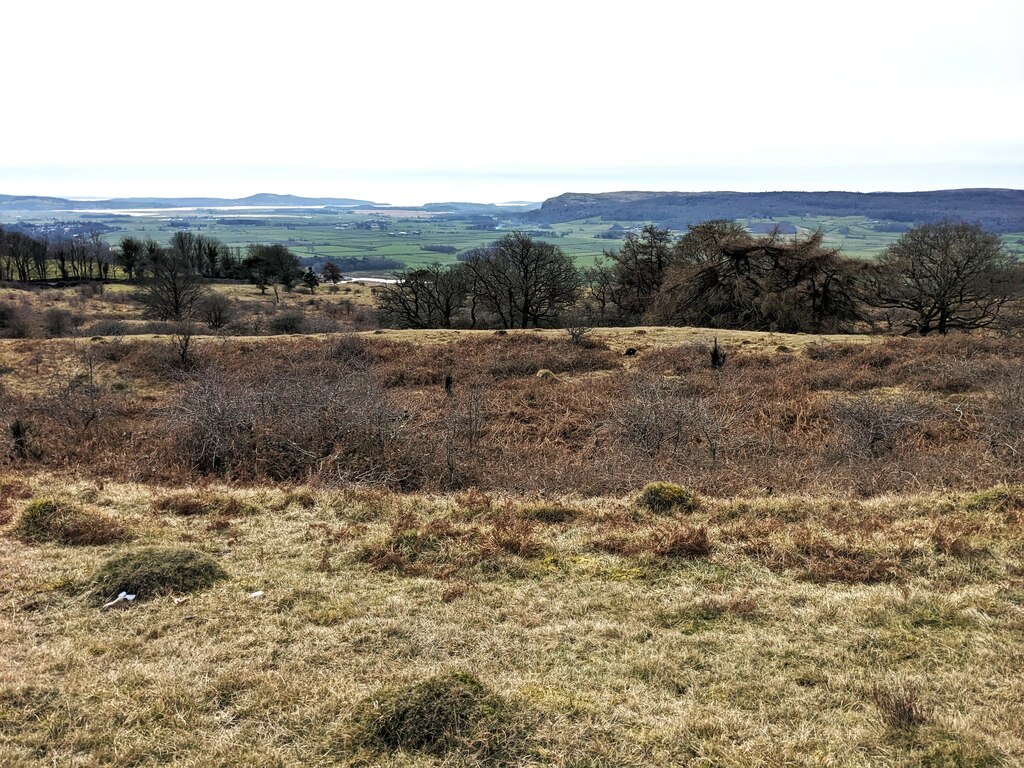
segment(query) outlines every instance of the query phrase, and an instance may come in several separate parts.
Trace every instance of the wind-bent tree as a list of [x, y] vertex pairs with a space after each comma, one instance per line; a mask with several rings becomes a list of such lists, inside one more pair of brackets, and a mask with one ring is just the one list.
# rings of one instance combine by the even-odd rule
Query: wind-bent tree
[[515, 232], [500, 239], [490, 246], [470, 251], [464, 262], [472, 282], [474, 295], [483, 308], [494, 315], [503, 328], [516, 328], [538, 327], [554, 324], [577, 300], [581, 286], [581, 278], [571, 258], [555, 245], [534, 239], [526, 234]]
[[925, 336], [933, 332], [945, 334], [952, 330], [970, 331], [992, 325], [999, 317], [1001, 309], [1014, 297], [1014, 257], [1006, 252], [998, 235], [986, 232], [978, 225], [949, 221], [917, 227], [907, 232], [895, 243], [887, 248], [878, 259], [878, 266], [869, 274], [865, 295], [868, 303], [891, 313], [890, 320], [906, 327], [905, 335], [916, 334]]
[[259, 287], [262, 293], [266, 293], [267, 288], [273, 287], [276, 295], [276, 284], [280, 283], [288, 292], [292, 289], [301, 276], [299, 259], [286, 247], [280, 244], [267, 245], [254, 243], [248, 246], [246, 258], [242, 264], [250, 282]]
[[734, 222], [712, 221], [691, 227], [675, 246], [677, 264], [668, 273], [645, 319], [651, 323], [792, 332], [834, 332], [846, 330], [861, 316], [856, 291], [856, 270], [851, 262], [840, 257], [837, 249], [824, 248], [822, 232], [787, 239], [776, 232], [756, 238]]

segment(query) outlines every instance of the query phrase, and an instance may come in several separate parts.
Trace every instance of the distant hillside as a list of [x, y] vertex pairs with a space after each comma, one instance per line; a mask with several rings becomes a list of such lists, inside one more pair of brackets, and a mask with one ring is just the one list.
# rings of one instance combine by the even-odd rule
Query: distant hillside
[[450, 202], [442, 202], [440, 203], [428, 203], [420, 207], [425, 211], [439, 213], [466, 214], [483, 214], [492, 213], [501, 214], [523, 212], [534, 210], [540, 207], [541, 203], [521, 202], [496, 204], [490, 203]]
[[320, 206], [351, 206], [374, 205], [371, 201], [347, 198], [312, 198], [264, 193], [241, 198], [191, 197], [173, 198], [154, 197], [136, 198], [119, 198], [83, 201], [51, 197], [0, 195], [0, 210], [46, 211], [61, 210], [78, 210], [100, 208], [115, 209], [150, 208], [209, 207], [262, 206], [271, 207]]
[[531, 222], [552, 224], [594, 217], [612, 221], [650, 221], [675, 229], [710, 219], [771, 218], [790, 216], [864, 216], [876, 220], [918, 224], [949, 218], [965, 220], [999, 232], [1024, 232], [1024, 190], [986, 189], [963, 189], [909, 193], [793, 192], [740, 193], [736, 192], [617, 192], [596, 194], [568, 193], [546, 200], [538, 210], [525, 214], [523, 218]]

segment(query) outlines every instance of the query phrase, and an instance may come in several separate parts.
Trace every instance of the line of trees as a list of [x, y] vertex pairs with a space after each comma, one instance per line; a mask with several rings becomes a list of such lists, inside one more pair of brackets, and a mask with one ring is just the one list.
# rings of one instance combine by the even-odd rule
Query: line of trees
[[[519, 328], [576, 325], [681, 325], [789, 332], [838, 333], [880, 324], [892, 332], [923, 335], [988, 328], [1005, 316], [1008, 306], [1022, 307], [1022, 267], [997, 236], [969, 223], [941, 222], [910, 229], [874, 261], [851, 260], [825, 244], [822, 232], [784, 236], [778, 231], [757, 235], [734, 222], [711, 221], [691, 226], [680, 237], [654, 224], [626, 235], [619, 249], [608, 250], [591, 268], [581, 269], [556, 245], [517, 231], [459, 256], [459, 263], [449, 266], [434, 265], [399, 272], [396, 283], [376, 288], [381, 324], [401, 328]], [[302, 283], [313, 293], [321, 280], [282, 244], [256, 244], [234, 249], [209, 236], [186, 231], [175, 232], [168, 246], [127, 236], [112, 250], [98, 234], [48, 241], [0, 228], [0, 279], [23, 281], [38, 279], [110, 279], [117, 269], [139, 285], [155, 318], [180, 320], [191, 314], [191, 293], [203, 293], [203, 281], [214, 278], [246, 280], [265, 292]], [[341, 279], [341, 269], [328, 262], [322, 278], [331, 283]]]
[[711, 221], [689, 227], [681, 237], [652, 224], [626, 236], [620, 249], [606, 250], [595, 266], [580, 271], [560, 248], [522, 233], [509, 234], [489, 246], [469, 251], [456, 266], [435, 265], [399, 272], [397, 281], [377, 291], [382, 325], [407, 328], [488, 327], [517, 328], [558, 326], [573, 323], [616, 325], [680, 325], [785, 332], [838, 333], [881, 323], [892, 331], [923, 335], [988, 327], [998, 321], [1007, 304], [1022, 299], [1022, 270], [1015, 258], [1004, 250], [999, 237], [968, 223], [944, 222], [911, 229], [874, 262], [844, 258], [837, 248], [826, 247], [822, 232], [787, 237], [777, 231], [756, 236], [735, 222]]
[[8, 281], [19, 281], [44, 280], [54, 276], [63, 279], [107, 279], [111, 277], [116, 263], [115, 255], [97, 231], [86, 236], [67, 237], [50, 240], [39, 239], [24, 233], [0, 228], [0, 279]]
[[215, 238], [185, 230], [175, 232], [166, 247], [151, 238], [123, 237], [113, 249], [95, 232], [82, 236], [48, 239], [37, 238], [24, 233], [0, 228], [0, 280], [25, 282], [52, 279], [113, 279], [118, 271], [131, 282], [153, 278], [155, 269], [163, 269], [169, 259], [175, 261], [175, 268], [202, 278], [248, 280], [265, 290], [275, 283], [291, 289], [303, 275], [298, 258], [282, 245], [253, 244], [245, 248], [230, 247]]

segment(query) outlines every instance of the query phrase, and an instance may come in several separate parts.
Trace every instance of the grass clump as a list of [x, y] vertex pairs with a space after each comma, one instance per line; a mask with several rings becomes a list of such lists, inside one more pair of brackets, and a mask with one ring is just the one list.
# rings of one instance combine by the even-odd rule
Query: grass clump
[[130, 533], [126, 526], [108, 515], [88, 509], [74, 503], [45, 498], [35, 500], [28, 504], [19, 518], [15, 528], [15, 534], [22, 541], [28, 543], [56, 543], [83, 546], [108, 544], [130, 538]]
[[140, 601], [167, 594], [192, 592], [206, 589], [229, 576], [213, 558], [204, 553], [186, 548], [167, 548], [151, 547], [116, 556], [107, 561], [94, 573], [92, 595], [96, 602], [105, 602], [114, 598], [122, 591], [137, 595]]
[[999, 486], [974, 493], [968, 496], [965, 501], [964, 507], [967, 512], [978, 513], [990, 513], [1003, 514], [1024, 511], [1024, 487], [1016, 486]]
[[924, 725], [930, 720], [931, 711], [920, 699], [916, 689], [906, 684], [887, 686], [876, 684], [871, 689], [871, 699], [887, 727], [896, 732], [907, 732]]
[[900, 580], [904, 575], [898, 562], [875, 551], [865, 548], [852, 548], [819, 543], [807, 551], [802, 578], [815, 583], [832, 583], [865, 584]]
[[660, 557], [692, 559], [710, 556], [712, 549], [712, 545], [706, 527], [681, 525], [655, 531], [650, 541], [650, 548], [652, 553]]
[[538, 503], [522, 507], [521, 511], [522, 517], [544, 524], [559, 524], [573, 522], [579, 514], [576, 509], [559, 503]]
[[707, 557], [713, 552], [713, 546], [706, 527], [680, 524], [663, 526], [650, 530], [614, 530], [591, 541], [591, 545], [594, 549], [614, 555], [639, 557], [650, 556], [667, 559], [695, 559]]
[[355, 559], [381, 571], [389, 571], [408, 576], [426, 576], [446, 578], [456, 572], [480, 567], [489, 572], [518, 572], [517, 558], [528, 559], [540, 556], [546, 548], [535, 536], [535, 522], [507, 515], [498, 516], [489, 525], [456, 526], [439, 517], [422, 520], [414, 514], [404, 514], [394, 520], [385, 534], [361, 543], [354, 551]]
[[698, 501], [691, 491], [681, 486], [672, 483], [662, 482], [653, 482], [645, 486], [640, 494], [639, 501], [640, 505], [654, 513], [663, 514], [678, 512], [691, 512], [697, 509]]
[[679, 608], [656, 611], [654, 618], [657, 625], [663, 628], [675, 629], [685, 634], [694, 634], [699, 631], [710, 628], [712, 624], [726, 617], [728, 613], [728, 609], [725, 605], [711, 601], [705, 601]]
[[501, 756], [508, 755], [517, 730], [510, 708], [504, 700], [489, 690], [476, 676], [455, 669], [406, 686], [382, 691], [364, 701], [356, 710], [355, 717], [357, 740], [366, 746], [380, 750], [403, 750], [421, 752], [440, 757], [456, 752], [474, 753], [477, 758], [491, 764], [504, 762]]
[[231, 496], [206, 493], [196, 493], [185, 492], [165, 495], [153, 500], [152, 509], [157, 512], [183, 516], [219, 515], [224, 516], [242, 516], [259, 511], [256, 506], [239, 500]]
[[393, 571], [407, 575], [419, 575], [434, 567], [459, 560], [462, 553], [461, 541], [468, 536], [470, 532], [459, 530], [443, 519], [435, 519], [424, 522], [413, 514], [403, 514], [393, 521], [386, 535], [363, 544], [356, 549], [355, 556], [358, 561], [363, 562], [380, 571]]

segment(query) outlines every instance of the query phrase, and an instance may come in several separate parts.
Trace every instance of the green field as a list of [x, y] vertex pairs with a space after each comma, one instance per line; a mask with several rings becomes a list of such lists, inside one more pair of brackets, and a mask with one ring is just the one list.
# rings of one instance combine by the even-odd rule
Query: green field
[[[616, 223], [628, 229], [644, 222], [615, 222], [594, 218], [551, 225], [550, 229], [524, 227], [513, 220], [501, 222], [499, 230], [480, 230], [469, 220], [454, 220], [428, 216], [379, 215], [352, 211], [305, 211], [285, 214], [280, 211], [255, 212], [191, 211], [186, 214], [169, 212], [146, 216], [93, 217], [84, 213], [49, 212], [22, 217], [22, 221], [44, 223], [56, 220], [93, 221], [119, 228], [103, 235], [112, 245], [128, 235], [168, 242], [175, 231], [184, 227], [241, 247], [253, 242], [283, 243], [304, 259], [318, 261], [365, 257], [394, 259], [410, 266], [455, 262], [456, 256], [424, 250], [424, 246], [451, 246], [460, 251], [489, 243], [518, 226], [559, 246], [582, 266], [588, 266], [606, 250], [618, 248], [622, 241], [598, 237]], [[804, 234], [822, 228], [828, 245], [839, 246], [848, 257], [871, 258], [897, 239], [900, 234], [874, 231], [872, 221], [860, 216], [843, 217], [787, 217], [776, 222], [791, 224]], [[1024, 232], [1003, 235], [1008, 249], [1024, 257]], [[751, 227], [774, 223], [760, 218], [740, 221]], [[357, 228], [371, 222], [386, 222], [386, 229]], [[9, 214], [0, 224], [12, 223]], [[252, 223], [238, 221], [251, 216]]]

